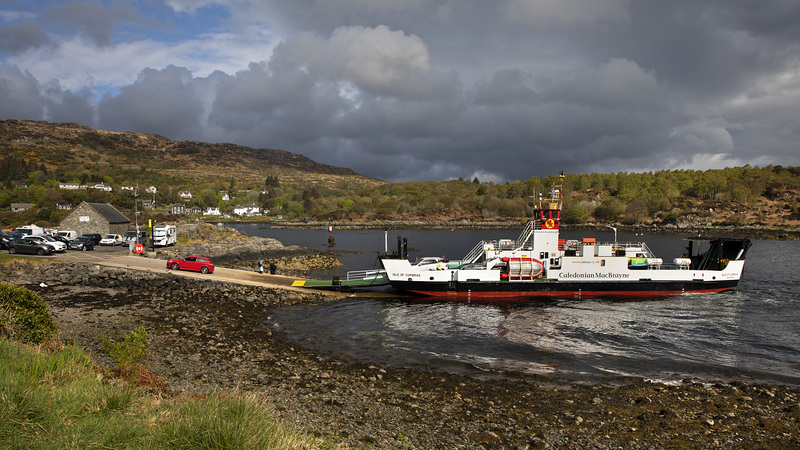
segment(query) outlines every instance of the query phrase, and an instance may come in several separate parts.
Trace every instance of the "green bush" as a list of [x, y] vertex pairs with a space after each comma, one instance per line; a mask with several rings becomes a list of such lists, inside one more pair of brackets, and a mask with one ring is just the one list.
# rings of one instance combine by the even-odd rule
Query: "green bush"
[[50, 313], [46, 302], [36, 293], [24, 287], [0, 283], [0, 332], [14, 339], [24, 342], [38, 344], [51, 339], [57, 327]]
[[149, 352], [149, 344], [148, 335], [144, 327], [140, 326], [127, 335], [113, 340], [102, 335], [103, 345], [103, 349], [108, 352], [112, 359], [119, 367], [130, 366], [132, 365], [137, 366], [141, 365]]

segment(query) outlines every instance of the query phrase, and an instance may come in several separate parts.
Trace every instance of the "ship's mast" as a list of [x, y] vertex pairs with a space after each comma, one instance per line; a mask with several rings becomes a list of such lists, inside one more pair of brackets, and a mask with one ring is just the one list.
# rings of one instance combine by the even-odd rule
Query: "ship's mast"
[[529, 247], [533, 246], [533, 237], [535, 231], [548, 230], [558, 231], [560, 226], [560, 218], [563, 201], [563, 185], [565, 176], [562, 170], [558, 177], [558, 181], [552, 185], [549, 196], [545, 199], [541, 192], [538, 196], [538, 201], [534, 200], [534, 207], [533, 218], [529, 220], [527, 225], [520, 235], [517, 241], [520, 248]]
[[559, 229], [560, 217], [563, 204], [563, 187], [565, 176], [562, 170], [558, 177], [558, 181], [551, 188], [549, 197], [545, 198], [540, 194], [538, 203], [534, 208], [534, 222], [536, 222], [536, 229]]

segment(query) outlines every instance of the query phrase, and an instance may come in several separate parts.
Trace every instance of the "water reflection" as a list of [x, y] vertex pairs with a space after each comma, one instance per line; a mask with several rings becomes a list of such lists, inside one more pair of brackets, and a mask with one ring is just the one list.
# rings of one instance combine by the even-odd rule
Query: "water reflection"
[[800, 380], [800, 374], [792, 365], [797, 364], [800, 341], [796, 336], [782, 339], [754, 326], [753, 316], [746, 307], [750, 300], [743, 294], [707, 295], [678, 296], [662, 301], [640, 302], [616, 302], [605, 300], [557, 301], [520, 305], [502, 305], [375, 299], [352, 299], [324, 304], [287, 307], [275, 310], [272, 316], [273, 326], [280, 326], [302, 344], [337, 357], [408, 367], [428, 367], [461, 372], [474, 370], [547, 375], [576, 378], [631, 376], [664, 379], [691, 377], [728, 377], [746, 375], [757, 379], [778, 380]]

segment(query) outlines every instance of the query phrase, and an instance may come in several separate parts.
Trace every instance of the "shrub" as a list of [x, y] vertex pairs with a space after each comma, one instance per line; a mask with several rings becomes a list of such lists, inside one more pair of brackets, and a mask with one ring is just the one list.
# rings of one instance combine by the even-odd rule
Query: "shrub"
[[140, 326], [127, 335], [113, 340], [104, 336], [101, 337], [103, 341], [103, 349], [108, 352], [113, 361], [120, 367], [131, 366], [140, 366], [144, 361], [149, 351], [149, 342], [147, 333], [144, 327]]
[[0, 333], [7, 335], [12, 338], [24, 342], [38, 344], [51, 339], [57, 327], [50, 313], [46, 302], [36, 293], [24, 287], [0, 283]]

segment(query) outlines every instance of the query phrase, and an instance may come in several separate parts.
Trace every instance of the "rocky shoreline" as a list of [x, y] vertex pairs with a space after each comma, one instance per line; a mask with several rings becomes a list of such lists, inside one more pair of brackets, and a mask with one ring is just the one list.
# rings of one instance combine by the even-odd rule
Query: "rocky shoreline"
[[382, 367], [304, 349], [265, 321], [273, 308], [291, 304], [332, 301], [325, 293], [297, 293], [275, 288], [240, 285], [92, 265], [10, 263], [0, 268], [3, 281], [25, 285], [39, 292], [48, 303], [60, 328], [61, 339], [88, 349], [100, 364], [112, 363], [98, 348], [102, 337], [129, 332], [140, 324], [148, 330], [152, 349], [145, 366], [160, 376], [173, 393], [203, 394], [226, 388], [260, 392], [274, 405], [277, 416], [307, 433], [326, 439], [332, 446], [379, 448], [745, 448], [800, 448], [800, 390], [797, 386], [753, 385], [745, 382], [702, 384], [687, 381], [678, 385], [652, 384], [639, 379], [623, 385], [576, 385], [514, 374], [490, 377], [485, 374], [462, 375], [443, 372]]

